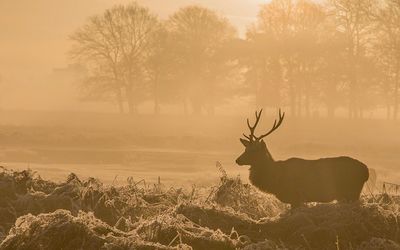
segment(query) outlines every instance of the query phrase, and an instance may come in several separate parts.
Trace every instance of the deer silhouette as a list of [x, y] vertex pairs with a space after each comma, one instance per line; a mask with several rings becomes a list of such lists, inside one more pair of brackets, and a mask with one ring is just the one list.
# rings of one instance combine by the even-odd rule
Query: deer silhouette
[[369, 174], [367, 166], [358, 160], [345, 156], [330, 158], [323, 158], [315, 160], [308, 160], [297, 158], [292, 158], [282, 161], [275, 161], [269, 151], [263, 139], [279, 128], [283, 121], [285, 115], [279, 108], [279, 121], [275, 120], [273, 126], [267, 133], [257, 137], [255, 131], [261, 117], [262, 109], [259, 112], [255, 111], [256, 119], [255, 124], [251, 126], [248, 118], [247, 123], [250, 130], [250, 135], [243, 134], [246, 139], [240, 139], [241, 143], [245, 146], [245, 152], [235, 161], [239, 166], [250, 165], [249, 176], [250, 182], [261, 191], [273, 194], [282, 202], [290, 204], [292, 208], [299, 206], [303, 203], [308, 202], [329, 202], [334, 200], [341, 201], [354, 201], [358, 200], [364, 184], [369, 179]]

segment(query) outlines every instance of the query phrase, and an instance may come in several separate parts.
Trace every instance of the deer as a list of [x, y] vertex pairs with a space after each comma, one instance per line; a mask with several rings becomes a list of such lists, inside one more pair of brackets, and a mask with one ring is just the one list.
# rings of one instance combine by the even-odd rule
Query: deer
[[245, 151], [237, 158], [236, 163], [240, 166], [250, 166], [249, 171], [249, 177], [250, 183], [263, 192], [272, 194], [282, 202], [289, 204], [291, 208], [296, 208], [308, 202], [330, 202], [334, 201], [343, 202], [351, 202], [358, 201], [364, 184], [369, 179], [369, 172], [367, 166], [363, 163], [355, 159], [344, 156], [311, 160], [296, 158], [290, 158], [286, 160], [274, 160], [266, 145], [264, 139], [280, 127], [284, 119], [285, 115], [279, 108], [279, 119], [274, 121], [272, 128], [266, 133], [259, 136], [255, 136], [255, 130], [260, 120], [263, 109], [255, 112], [256, 120], [253, 126], [247, 118], [247, 125], [250, 131], [249, 135], [243, 134], [246, 139], [240, 138], [241, 143], [245, 146]]

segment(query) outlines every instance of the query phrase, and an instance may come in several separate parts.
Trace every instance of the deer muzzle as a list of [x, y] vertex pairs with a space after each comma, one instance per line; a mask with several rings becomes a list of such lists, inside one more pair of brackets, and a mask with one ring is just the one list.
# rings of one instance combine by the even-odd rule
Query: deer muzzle
[[236, 160], [236, 162], [239, 166], [248, 165], [248, 163], [246, 159], [247, 157], [243, 154], [239, 156]]

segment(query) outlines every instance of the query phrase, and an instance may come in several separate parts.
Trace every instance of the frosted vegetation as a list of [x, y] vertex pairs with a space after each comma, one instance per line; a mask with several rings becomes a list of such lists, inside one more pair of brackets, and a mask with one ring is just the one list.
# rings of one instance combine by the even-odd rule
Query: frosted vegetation
[[81, 180], [73, 173], [61, 184], [41, 179], [39, 175], [29, 170], [18, 172], [2, 168], [0, 176], [0, 249], [244, 249], [399, 249], [399, 197], [381, 194], [363, 196], [359, 203], [351, 204], [309, 204], [305, 207], [290, 211], [281, 203], [273, 197], [259, 192], [250, 185], [242, 183], [238, 177], [228, 177], [220, 166], [221, 178], [217, 185], [207, 188], [186, 190], [175, 187], [167, 188], [161, 183], [149, 185], [144, 181], [128, 180], [128, 185], [118, 187], [114, 186], [106, 186], [96, 179]]

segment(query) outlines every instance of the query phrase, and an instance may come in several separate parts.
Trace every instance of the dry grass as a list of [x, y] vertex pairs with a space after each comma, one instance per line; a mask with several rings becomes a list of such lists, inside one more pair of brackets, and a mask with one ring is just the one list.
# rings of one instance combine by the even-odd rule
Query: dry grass
[[136, 182], [130, 179], [127, 186], [105, 186], [96, 179], [81, 180], [73, 173], [63, 183], [55, 183], [41, 179], [39, 175], [29, 170], [19, 172], [3, 169], [0, 174], [0, 249], [192, 249], [364, 249], [399, 249], [400, 235], [399, 221], [400, 201], [399, 197], [386, 195], [365, 196], [359, 203], [349, 204], [311, 204], [293, 211], [289, 210], [272, 196], [261, 193], [250, 185], [242, 183], [240, 179], [228, 177], [220, 165], [221, 179], [217, 186], [199, 189], [194, 187], [190, 190], [167, 188], [161, 184], [149, 185], [144, 181]]

